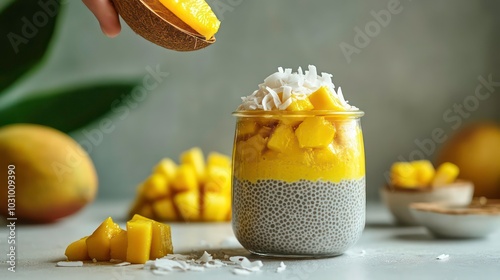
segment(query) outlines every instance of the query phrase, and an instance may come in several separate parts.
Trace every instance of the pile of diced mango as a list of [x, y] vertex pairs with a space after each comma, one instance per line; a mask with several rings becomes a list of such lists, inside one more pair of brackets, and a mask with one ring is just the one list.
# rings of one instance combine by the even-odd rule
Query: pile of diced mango
[[459, 174], [459, 168], [455, 164], [448, 162], [442, 163], [436, 170], [430, 161], [426, 160], [416, 160], [418, 161], [406, 162], [396, 162], [391, 166], [390, 177], [392, 186], [406, 188], [417, 188], [440, 187], [445, 186], [455, 181]]
[[135, 215], [126, 225], [127, 230], [124, 230], [109, 217], [103, 221], [99, 227], [89, 236], [84, 237], [70, 244], [65, 251], [65, 255], [69, 261], [83, 261], [88, 260], [103, 261], [118, 260], [141, 264], [151, 259], [160, 258], [173, 253], [170, 225], [160, 223], [139, 215]]
[[129, 212], [130, 216], [137, 214], [157, 220], [168, 221], [201, 221], [210, 222], [227, 221], [231, 219], [231, 161], [229, 157], [219, 153], [213, 152], [208, 155], [206, 163], [201, 148], [196, 147], [181, 153], [179, 166], [170, 158], [162, 159], [154, 168], [152, 174], [143, 182], [139, 185], [135, 201]]
[[[338, 100], [326, 86], [321, 88], [302, 99], [292, 97], [292, 104], [285, 110], [293, 112], [307, 112], [303, 115], [292, 113], [275, 116], [271, 118], [250, 116], [240, 118], [237, 124], [235, 159], [235, 167], [245, 171], [249, 174], [254, 170], [258, 169], [259, 177], [268, 169], [270, 174], [268, 177], [273, 178], [271, 173], [276, 174], [275, 178], [285, 179], [289, 177], [290, 181], [301, 179], [317, 180], [319, 178], [336, 181], [342, 179], [364, 177], [364, 159], [362, 133], [355, 119], [319, 113], [318, 110], [326, 110], [338, 112], [346, 111]], [[304, 165], [312, 166], [320, 172], [316, 174], [311, 170], [307, 170], [308, 175], [300, 173]], [[331, 169], [335, 168], [337, 172], [325, 174], [325, 168]], [[352, 168], [354, 162], [359, 168]], [[242, 164], [246, 167], [241, 169]], [[281, 92], [278, 96], [282, 98]], [[257, 167], [251, 165], [256, 163]]]

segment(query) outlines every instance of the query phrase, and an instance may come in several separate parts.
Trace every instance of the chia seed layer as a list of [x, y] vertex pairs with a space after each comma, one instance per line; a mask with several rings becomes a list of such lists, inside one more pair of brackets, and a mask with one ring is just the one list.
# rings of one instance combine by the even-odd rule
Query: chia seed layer
[[322, 256], [330, 256], [342, 254], [359, 239], [365, 224], [365, 178], [357, 180], [344, 180], [338, 183], [334, 183], [326, 181], [309, 181], [303, 180], [291, 183], [278, 180], [260, 180], [254, 183], [233, 178], [233, 214], [232, 221], [234, 233], [239, 241], [245, 248], [254, 253], [269, 255]]

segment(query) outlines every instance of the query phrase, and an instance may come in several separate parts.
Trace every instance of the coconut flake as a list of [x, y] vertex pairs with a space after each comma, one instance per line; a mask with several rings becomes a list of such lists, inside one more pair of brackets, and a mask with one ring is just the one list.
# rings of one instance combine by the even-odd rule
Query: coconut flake
[[234, 274], [239, 275], [247, 275], [251, 274], [251, 272], [243, 269], [235, 268], [233, 271]]
[[83, 262], [81, 261], [59, 261], [61, 262], [57, 262], [57, 266], [60, 267], [81, 267], [83, 266]]
[[113, 266], [115, 266], [119, 267], [131, 265], [131, 263], [129, 262], [120, 262], [122, 263], [118, 263]]
[[206, 263], [213, 260], [213, 258], [210, 254], [205, 251], [204, 251], [203, 255], [196, 261]]
[[435, 258], [438, 260], [445, 260], [449, 259], [449, 255], [447, 254], [442, 254], [438, 256]]
[[281, 272], [285, 271], [286, 267], [287, 266], [283, 263], [285, 262], [281, 262], [279, 267], [278, 267], [276, 271], [277, 273], [281, 273]]

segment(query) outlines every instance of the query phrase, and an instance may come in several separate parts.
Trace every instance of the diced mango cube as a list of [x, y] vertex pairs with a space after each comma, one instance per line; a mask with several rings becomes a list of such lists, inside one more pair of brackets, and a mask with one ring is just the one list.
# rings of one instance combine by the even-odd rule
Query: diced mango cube
[[202, 181], [204, 177], [205, 165], [204, 157], [201, 149], [197, 147], [195, 147], [191, 149], [186, 151], [181, 154], [180, 159], [181, 164], [188, 164], [192, 166], [193, 167], [198, 181]]
[[133, 263], [142, 264], [149, 260], [150, 253], [152, 240], [152, 222], [144, 220], [132, 220], [127, 222], [127, 254], [126, 261]]
[[286, 110], [289, 111], [309, 111], [313, 109], [314, 107], [313, 105], [308, 98], [300, 99], [297, 98], [292, 96], [292, 103], [288, 106]]
[[391, 166], [391, 170], [390, 175], [392, 185], [400, 187], [413, 188], [417, 187], [418, 184], [415, 167], [411, 163], [407, 162], [396, 162]]
[[215, 152], [212, 152], [208, 155], [207, 160], [207, 168], [211, 166], [217, 166], [225, 168], [231, 168], [231, 158], [223, 154]]
[[346, 111], [340, 102], [327, 87], [323, 86], [316, 91], [308, 96], [309, 101], [310, 101], [314, 108], [314, 110], [327, 110], [342, 111]]
[[206, 173], [206, 179], [204, 185], [204, 190], [208, 192], [226, 193], [230, 193], [231, 187], [231, 178], [230, 169], [226, 167], [225, 168], [217, 166], [208, 166]]
[[218, 193], [207, 192], [204, 195], [203, 212], [202, 210], [203, 215], [202, 219], [205, 221], [212, 221], [216, 222], [225, 221], [227, 217], [231, 204], [231, 201], [226, 195]]
[[89, 257], [98, 261], [109, 261], [110, 257], [110, 239], [122, 231], [118, 224], [114, 223], [111, 217], [106, 218], [98, 228], [87, 238], [86, 243]]
[[155, 173], [153, 173], [150, 177], [149, 176], [143, 184], [143, 189], [142, 189], [144, 197], [150, 200], [153, 200], [158, 198], [163, 197], [169, 194], [168, 182], [164, 175]]
[[123, 230], [122, 230], [117, 234], [111, 238], [110, 243], [110, 255], [111, 259], [120, 260], [125, 261], [127, 257], [127, 243], [128, 245], [127, 236], [127, 231]]
[[72, 243], [66, 248], [65, 253], [66, 256], [68, 261], [72, 261], [89, 260], [89, 259], [86, 241], [88, 237], [89, 236], [86, 236]]
[[448, 162], [444, 162], [438, 167], [434, 177], [432, 180], [432, 186], [438, 187], [441, 186], [454, 182], [458, 176], [460, 171], [458, 166], [452, 163]]
[[198, 221], [200, 218], [200, 198], [198, 190], [189, 191], [183, 192], [176, 194], [174, 198], [174, 202], [183, 220], [188, 221]]
[[298, 140], [292, 127], [284, 124], [279, 124], [271, 135], [267, 144], [267, 147], [272, 150], [279, 152], [284, 152], [292, 150], [298, 150], [299, 148]]
[[152, 224], [152, 235], [150, 255], [150, 259], [162, 258], [168, 254], [173, 254], [173, 248], [171, 240], [171, 229], [169, 225], [155, 221], [139, 215], [134, 215], [131, 221], [139, 220], [150, 221]]
[[238, 137], [243, 137], [251, 135], [255, 135], [257, 132], [259, 127], [256, 121], [252, 119], [247, 119], [249, 120], [242, 120], [237, 123], [237, 131]]
[[323, 117], [317, 116], [306, 118], [298, 127], [295, 131], [295, 134], [298, 140], [300, 147], [305, 148], [323, 148], [328, 146], [332, 142], [335, 135], [335, 127]]
[[177, 220], [177, 214], [172, 199], [168, 197], [161, 199], [154, 202], [152, 207], [158, 219], [172, 221]]
[[195, 171], [194, 167], [190, 164], [183, 164], [179, 166], [179, 167], [173, 181], [171, 183], [172, 188], [177, 191], [185, 191], [194, 190], [198, 188], [198, 178]]
[[164, 158], [156, 165], [153, 172], [155, 173], [164, 175], [168, 182], [169, 181], [173, 180], [177, 170], [177, 165], [173, 160], [168, 158]]
[[411, 162], [415, 170], [416, 175], [415, 173], [417, 184], [417, 185], [422, 186], [428, 186], [433, 178], [435, 174], [435, 170], [431, 162], [427, 160], [417, 160], [419, 161], [415, 161]]

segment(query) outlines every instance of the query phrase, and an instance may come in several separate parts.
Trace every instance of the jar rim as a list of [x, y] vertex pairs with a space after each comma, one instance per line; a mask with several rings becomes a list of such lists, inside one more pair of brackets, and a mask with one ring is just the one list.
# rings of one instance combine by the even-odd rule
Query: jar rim
[[344, 111], [322, 110], [300, 111], [294, 111], [274, 110], [270, 111], [256, 110], [247, 110], [243, 111], [241, 110], [232, 112], [232, 115], [238, 117], [300, 117], [310, 117], [317, 116], [345, 118], [360, 118], [365, 115], [364, 111], [359, 110], [353, 111]]

